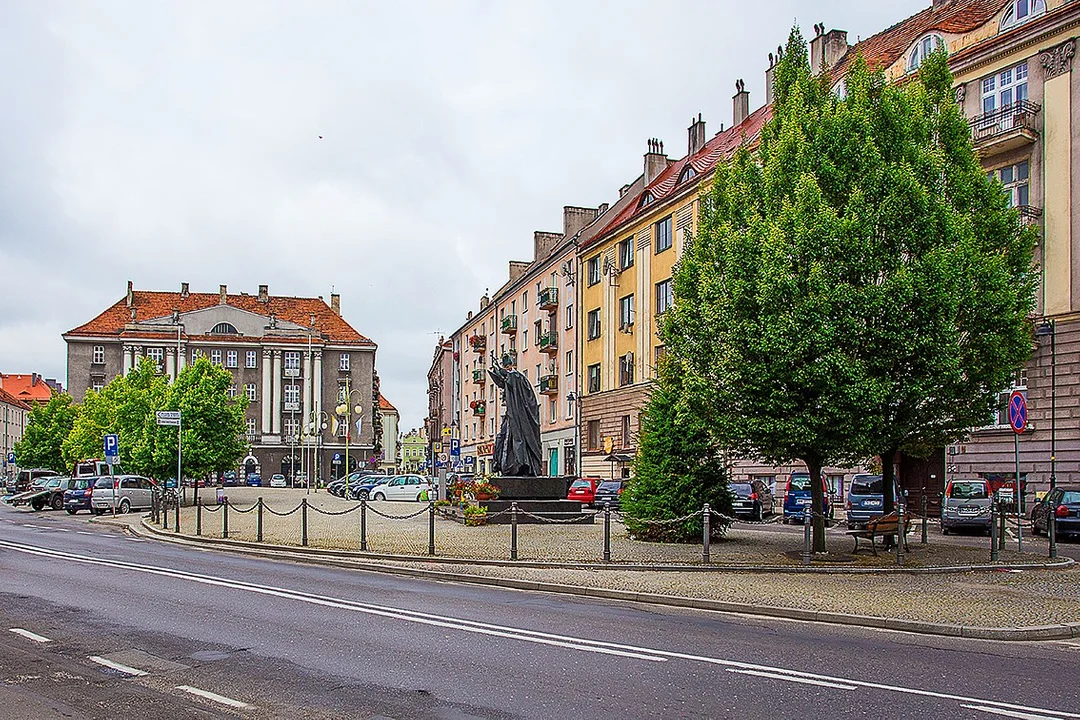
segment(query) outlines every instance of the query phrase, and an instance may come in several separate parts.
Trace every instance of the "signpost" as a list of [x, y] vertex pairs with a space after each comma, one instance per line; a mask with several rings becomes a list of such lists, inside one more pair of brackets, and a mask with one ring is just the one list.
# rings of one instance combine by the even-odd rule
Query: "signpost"
[[1027, 424], [1027, 406], [1025, 393], [1015, 389], [1010, 396], [1008, 406], [1008, 413], [1009, 423], [1014, 432], [1015, 487], [1015, 498], [1017, 513], [1017, 530], [1018, 548], [1022, 553], [1022, 529], [1023, 507], [1023, 494], [1021, 486], [1019, 456], [1019, 437], [1025, 431]]
[[[156, 421], [159, 426], [177, 426], [178, 451], [177, 458], [177, 475], [176, 479], [178, 497], [182, 483], [182, 472], [181, 468], [182, 450], [182, 445], [181, 434], [182, 426], [181, 411], [178, 410], [174, 411], [156, 411]], [[194, 492], [194, 503], [198, 504], [199, 483], [196, 480]], [[176, 514], [179, 518], [179, 509]]]

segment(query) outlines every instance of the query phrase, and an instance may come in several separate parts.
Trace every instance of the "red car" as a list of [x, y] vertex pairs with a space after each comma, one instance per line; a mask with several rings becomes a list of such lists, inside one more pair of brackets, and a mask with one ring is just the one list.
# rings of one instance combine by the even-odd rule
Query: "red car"
[[567, 499], [580, 502], [587, 504], [594, 502], [596, 490], [601, 482], [601, 478], [589, 477], [575, 480], [570, 487]]

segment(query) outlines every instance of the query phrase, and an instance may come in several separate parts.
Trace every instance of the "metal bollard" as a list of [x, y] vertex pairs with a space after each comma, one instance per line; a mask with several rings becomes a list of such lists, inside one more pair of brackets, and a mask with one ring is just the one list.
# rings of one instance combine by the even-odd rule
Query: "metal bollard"
[[257, 500], [257, 542], [263, 542], [264, 514], [263, 516], [264, 502], [261, 496]]
[[175, 508], [175, 516], [174, 531], [179, 534], [181, 529], [180, 516], [181, 514], [180, 499], [178, 495]]
[[905, 526], [905, 507], [903, 503], [897, 503], [897, 523], [896, 546], [896, 560], [898, 565], [904, 565], [904, 560], [903, 550], [906, 537]]
[[435, 555], [435, 514], [434, 501], [429, 500], [429, 534], [428, 553], [431, 557]]
[[812, 560], [812, 542], [811, 538], [812, 524], [812, 510], [809, 506], [804, 509], [804, 538], [803, 565], [810, 565]]
[[[1048, 512], [1048, 520], [1047, 529], [1049, 541], [1049, 558], [1053, 559], [1057, 557], [1056, 532], [1056, 507]], [[1034, 529], [1032, 533], [1034, 536]]]
[[229, 502], [227, 498], [223, 501], [222, 510], [223, 515], [222, 530], [222, 538], [226, 539], [229, 533], [228, 520], [228, 516]]
[[927, 504], [925, 492], [925, 487], [921, 496], [921, 512], [922, 516], [921, 531], [921, 544], [926, 545], [928, 542], [928, 529]]
[[168, 506], [166, 501], [166, 497], [163, 493], [161, 503], [161, 525], [163, 530], [168, 530]]
[[201, 537], [202, 525], [202, 509], [201, 498], [196, 500], [196, 535]]
[[366, 497], [361, 497], [360, 501], [361, 503], [361, 509], [360, 513], [361, 517], [361, 552], [368, 552], [367, 534], [366, 509]]
[[511, 547], [510, 551], [511, 559], [515, 561], [518, 559], [518, 510], [516, 502], [512, 502], [511, 509]]
[[999, 559], [998, 531], [997, 504], [992, 498], [990, 506], [990, 515], [991, 545], [990, 562], [997, 562]]
[[302, 546], [308, 546], [308, 512], [307, 514], [308, 507], [307, 498], [302, 498], [301, 519], [302, 522], [301, 535]]
[[606, 502], [604, 506], [604, 535], [603, 560], [605, 563], [610, 562], [611, 557], [610, 548], [610, 503]]
[[999, 550], [1004, 550], [1005, 548], [1007, 538], [1006, 534], [1007, 526], [1007, 514], [999, 504], [998, 511], [999, 528], [998, 537], [998, 546]]
[[710, 560], [710, 508], [708, 503], [704, 503], [703, 508], [703, 563], [708, 564]]

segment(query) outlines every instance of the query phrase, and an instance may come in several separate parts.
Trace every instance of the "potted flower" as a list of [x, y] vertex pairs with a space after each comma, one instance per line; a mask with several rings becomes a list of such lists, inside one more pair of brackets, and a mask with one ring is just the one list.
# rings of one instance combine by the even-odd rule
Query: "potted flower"
[[473, 485], [473, 494], [478, 501], [492, 500], [498, 497], [500, 493], [500, 489], [495, 485], [486, 481], [481, 481]]
[[465, 508], [463, 512], [465, 525], [470, 526], [480, 526], [486, 524], [487, 518], [487, 512], [486, 508], [470, 505]]

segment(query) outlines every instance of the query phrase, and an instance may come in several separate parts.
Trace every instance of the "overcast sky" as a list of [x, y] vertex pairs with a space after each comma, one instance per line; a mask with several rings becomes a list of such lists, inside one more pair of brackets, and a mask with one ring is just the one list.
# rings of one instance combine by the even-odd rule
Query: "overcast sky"
[[313, 296], [341, 292], [343, 316], [360, 332], [376, 341], [383, 394], [401, 410], [403, 430], [419, 425], [426, 413], [426, 373], [438, 334], [454, 331], [484, 291], [504, 283], [509, 259], [531, 259], [533, 230], [561, 230], [562, 206], [614, 202], [619, 187], [640, 175], [647, 137], [660, 137], [673, 159], [684, 154], [689, 120], [701, 111], [710, 136], [731, 122], [734, 79], [744, 77], [753, 109], [762, 104], [767, 57], [797, 21], [808, 38], [815, 22], [849, 30], [849, 41], [869, 36], [929, 5], [930, 0], [822, 1], [518, 2], [198, 1], [154, 2], [3, 0], [0, 17], [0, 371], [35, 372], [66, 380], [66, 355], [61, 333], [87, 321], [123, 296], [129, 278], [137, 289], [176, 290], [184, 280], [196, 291], [256, 292], [262, 282], [275, 294]]

